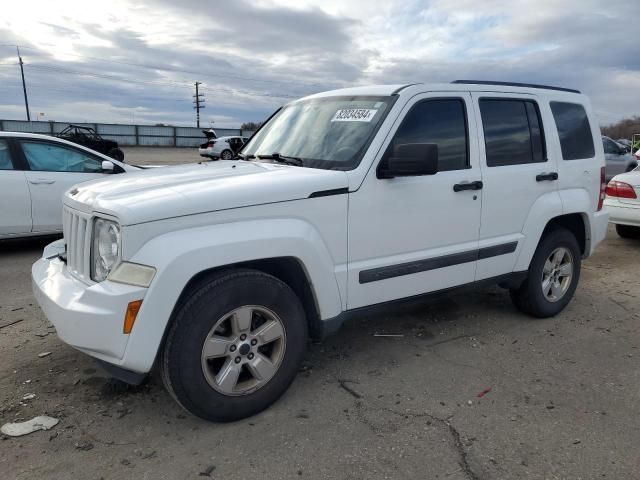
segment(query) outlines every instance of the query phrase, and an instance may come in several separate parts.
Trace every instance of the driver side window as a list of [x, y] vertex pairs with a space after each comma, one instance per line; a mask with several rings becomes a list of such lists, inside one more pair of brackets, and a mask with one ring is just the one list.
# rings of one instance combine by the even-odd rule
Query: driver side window
[[394, 152], [397, 145], [418, 143], [423, 144], [436, 144], [438, 151], [438, 171], [449, 171], [469, 168], [468, 141], [466, 110], [464, 101], [459, 98], [448, 98], [444, 99], [431, 99], [422, 101], [413, 106], [403, 120], [385, 154], [384, 161]]
[[89, 173], [98, 173], [102, 172], [102, 164], [101, 160], [83, 152], [66, 146], [47, 142], [43, 142], [21, 141], [22, 149], [32, 171], [72, 172]]

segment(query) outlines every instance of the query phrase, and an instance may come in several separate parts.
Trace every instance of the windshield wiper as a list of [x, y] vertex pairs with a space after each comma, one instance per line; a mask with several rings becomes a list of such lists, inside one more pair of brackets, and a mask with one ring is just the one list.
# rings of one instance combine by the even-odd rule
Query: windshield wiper
[[290, 156], [282, 155], [279, 153], [275, 152], [271, 154], [260, 155], [256, 155], [256, 158], [260, 159], [264, 159], [275, 160], [276, 162], [296, 166], [303, 166], [303, 161], [301, 158]]
[[251, 159], [256, 158], [256, 156], [252, 154], [248, 154], [238, 153], [236, 154], [236, 158], [240, 158], [242, 160], [247, 160]]

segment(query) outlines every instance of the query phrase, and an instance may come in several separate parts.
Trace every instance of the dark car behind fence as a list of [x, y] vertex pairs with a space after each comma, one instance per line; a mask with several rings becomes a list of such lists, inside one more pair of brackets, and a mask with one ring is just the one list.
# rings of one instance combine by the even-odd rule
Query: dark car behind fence
[[[97, 133], [105, 139], [114, 140], [121, 146], [148, 146], [171, 147], [198, 147], [205, 138], [202, 128], [191, 127], [169, 126], [136, 125], [118, 124], [88, 123], [70, 122], [76, 125], [89, 127], [95, 129]], [[69, 122], [32, 122], [17, 120], [0, 120], [0, 131], [7, 131], [56, 135], [69, 125]], [[244, 136], [249, 137], [255, 132], [238, 129], [215, 128], [218, 137], [225, 136]]]

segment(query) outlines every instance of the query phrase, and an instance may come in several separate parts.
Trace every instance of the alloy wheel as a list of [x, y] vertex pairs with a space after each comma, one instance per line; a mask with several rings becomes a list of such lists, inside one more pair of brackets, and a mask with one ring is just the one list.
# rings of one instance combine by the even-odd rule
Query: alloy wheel
[[202, 349], [201, 360], [203, 373], [210, 386], [222, 394], [232, 396], [246, 395], [255, 391], [267, 384], [276, 373], [283, 359], [286, 345], [286, 333], [281, 319], [272, 311], [262, 306], [242, 306], [226, 314], [216, 321], [206, 338]]
[[570, 286], [573, 278], [574, 262], [573, 257], [569, 249], [562, 247], [555, 248], [545, 262], [543, 269], [541, 287], [545, 298], [550, 302], [556, 302], [563, 298]]

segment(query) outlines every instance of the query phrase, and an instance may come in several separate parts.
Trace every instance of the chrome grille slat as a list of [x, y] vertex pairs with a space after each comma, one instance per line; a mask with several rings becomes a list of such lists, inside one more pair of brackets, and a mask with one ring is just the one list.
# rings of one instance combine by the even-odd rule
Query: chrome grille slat
[[70, 240], [71, 240], [70, 246], [70, 250], [67, 256], [68, 260], [68, 264], [72, 271], [77, 271], [77, 263], [76, 259], [77, 251], [77, 235], [78, 217], [77, 215], [73, 215], [72, 219]]
[[67, 248], [67, 268], [73, 275], [83, 280], [88, 280], [90, 277], [90, 267], [89, 262], [91, 235], [91, 218], [90, 216], [74, 210], [65, 206], [63, 213], [63, 233]]
[[85, 272], [85, 247], [84, 249], [86, 234], [86, 228], [87, 220], [83, 218], [80, 218], [79, 223], [78, 234], [77, 239], [78, 237], [77, 245], [82, 247], [77, 249], [78, 260], [77, 264], [79, 272]]

